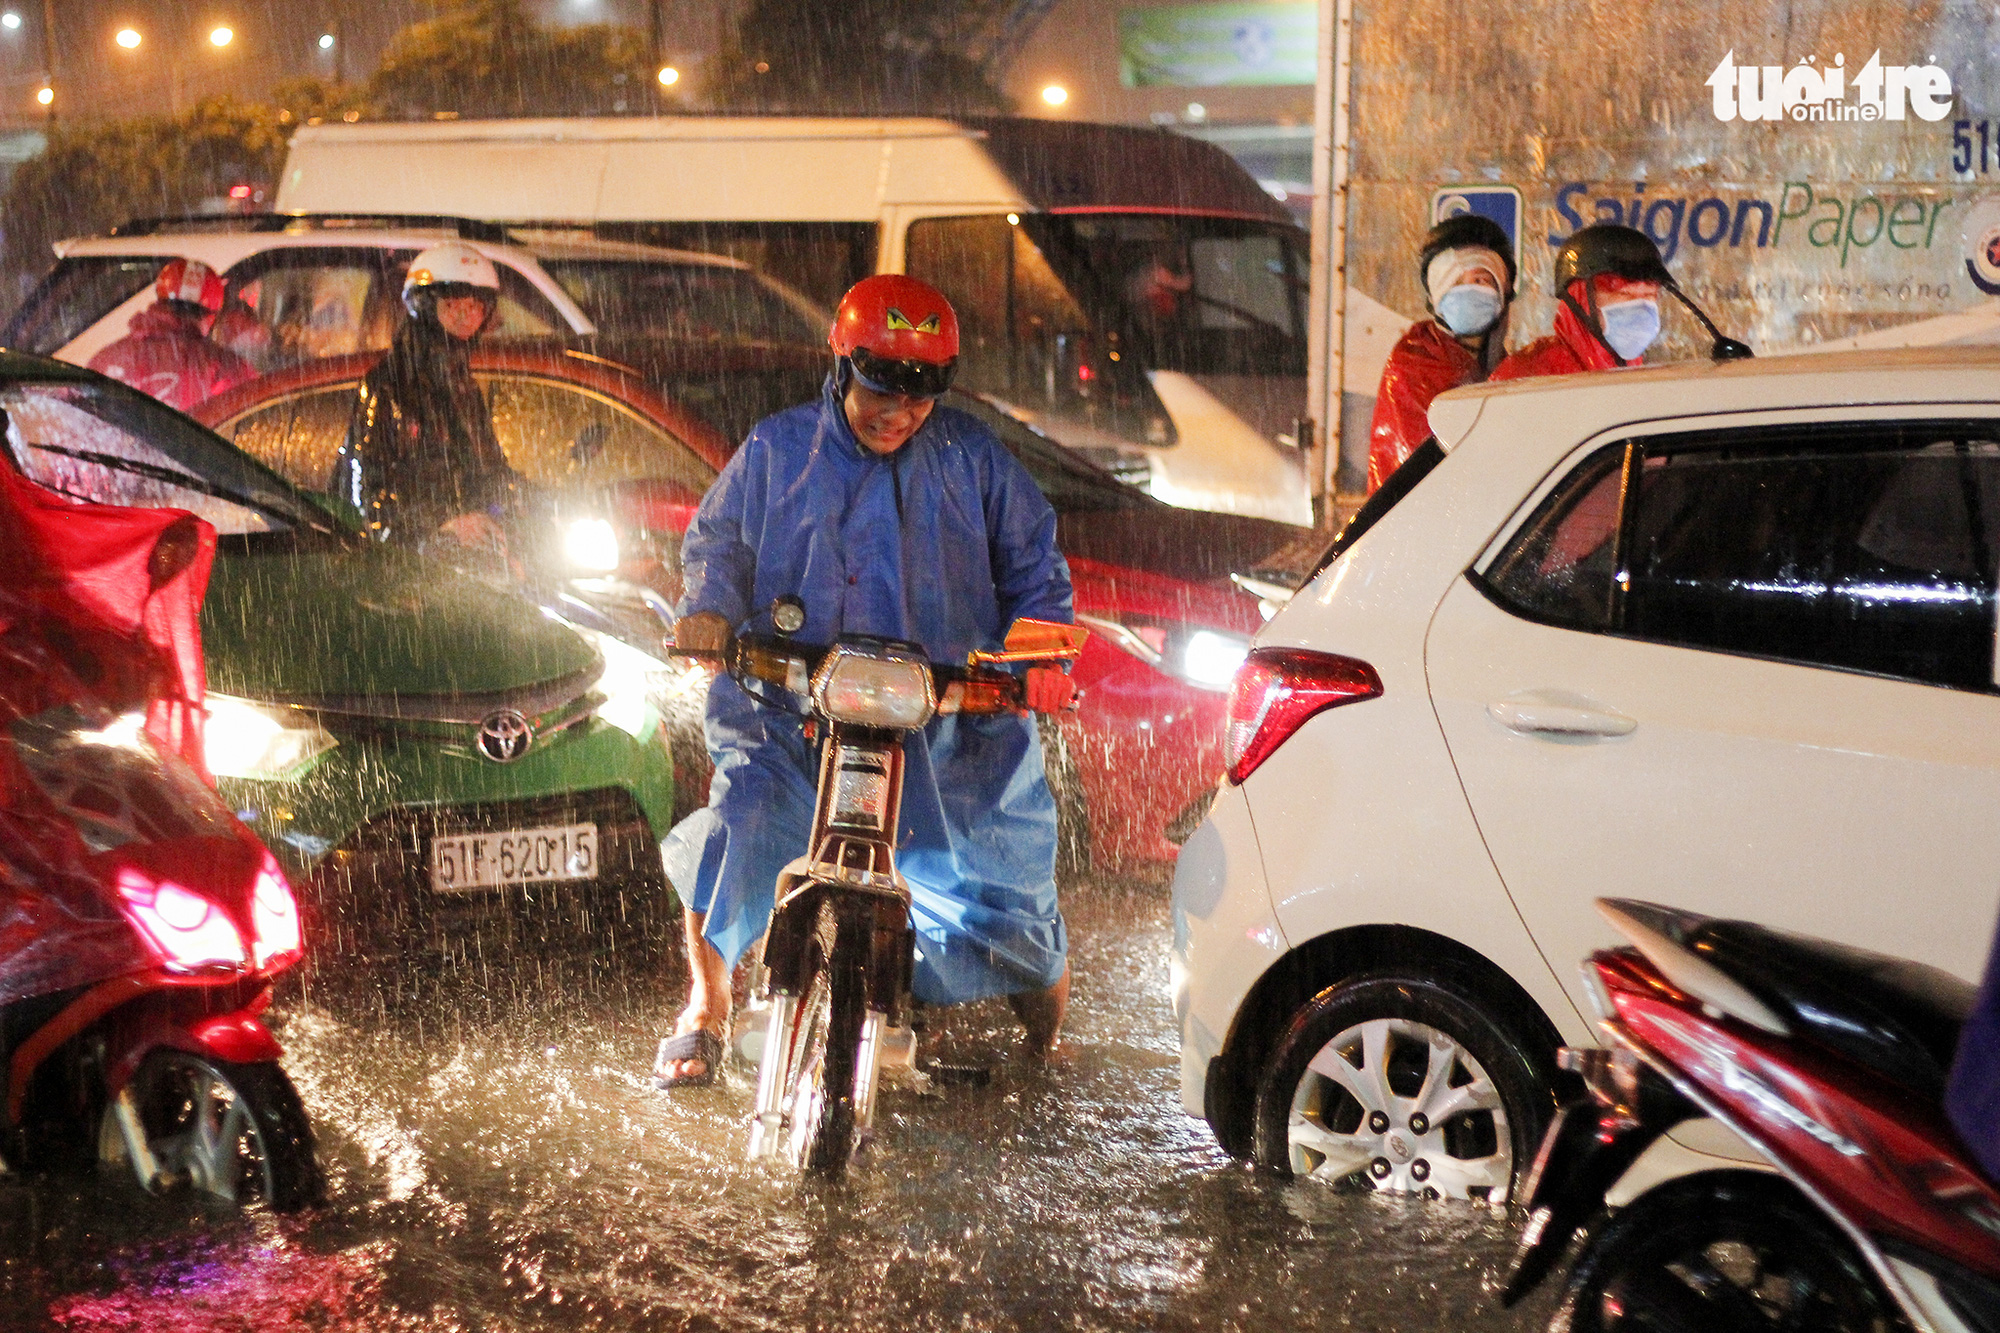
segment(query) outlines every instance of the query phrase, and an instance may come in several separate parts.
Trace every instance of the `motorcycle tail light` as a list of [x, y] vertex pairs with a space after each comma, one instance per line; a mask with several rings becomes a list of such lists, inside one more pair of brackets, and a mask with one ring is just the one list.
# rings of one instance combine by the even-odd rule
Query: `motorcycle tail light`
[[296, 899], [280, 871], [274, 865], [267, 865], [259, 875], [253, 897], [252, 912], [255, 964], [260, 969], [291, 962], [303, 955], [302, 934]]
[[1380, 696], [1384, 690], [1374, 667], [1356, 659], [1301, 649], [1267, 648], [1254, 650], [1237, 670], [1230, 691], [1224, 749], [1225, 770], [1230, 782], [1240, 784], [1311, 716], [1335, 706]]
[[921, 661], [898, 658], [881, 658], [836, 648], [822, 666], [812, 689], [816, 706], [830, 719], [849, 724], [911, 731], [927, 722], [935, 711], [936, 701], [929, 667]]
[[155, 945], [165, 966], [177, 970], [194, 970], [222, 966], [244, 967], [249, 958], [240, 932], [225, 910], [202, 895], [173, 882], [155, 882], [131, 870], [121, 871], [117, 885], [128, 914], [148, 940]]

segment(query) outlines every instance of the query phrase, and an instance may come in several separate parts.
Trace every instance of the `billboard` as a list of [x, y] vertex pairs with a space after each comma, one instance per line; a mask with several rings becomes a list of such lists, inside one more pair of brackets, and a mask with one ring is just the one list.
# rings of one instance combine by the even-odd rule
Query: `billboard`
[[1206, 87], [1313, 84], [1316, 77], [1318, 5], [1314, 0], [1286, 3], [1214, 3], [1123, 9], [1118, 17], [1121, 81], [1125, 87]]

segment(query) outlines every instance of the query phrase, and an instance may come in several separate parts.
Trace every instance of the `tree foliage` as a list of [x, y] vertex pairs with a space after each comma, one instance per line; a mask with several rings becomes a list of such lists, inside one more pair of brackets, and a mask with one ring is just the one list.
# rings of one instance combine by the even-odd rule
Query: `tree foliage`
[[969, 53], [977, 37], [1011, 0], [751, 0], [741, 14], [731, 47], [723, 53], [711, 82], [710, 97], [723, 109], [839, 114], [945, 114], [1006, 111], [1010, 106], [983, 63]]
[[636, 30], [599, 24], [547, 29], [534, 21], [520, 0], [443, 0], [437, 17], [405, 27], [391, 42], [369, 84], [369, 95], [382, 115], [422, 118], [444, 113], [470, 118], [651, 113], [671, 101], [653, 78], [656, 72], [646, 41]]
[[280, 107], [220, 97], [205, 99], [183, 114], [94, 123], [60, 122], [43, 152], [15, 170], [4, 199], [5, 269], [16, 274], [38, 272], [52, 261], [52, 243], [65, 237], [97, 233], [132, 217], [196, 212], [205, 202], [226, 196], [234, 184], [275, 182], [291, 128], [280, 120]]

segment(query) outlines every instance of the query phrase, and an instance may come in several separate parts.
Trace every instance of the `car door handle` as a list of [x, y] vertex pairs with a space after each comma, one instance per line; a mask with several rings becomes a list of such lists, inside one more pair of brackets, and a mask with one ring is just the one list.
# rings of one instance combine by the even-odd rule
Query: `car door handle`
[[1534, 734], [1614, 737], [1629, 735], [1636, 729], [1637, 720], [1611, 711], [1536, 698], [1513, 698], [1490, 703], [1487, 712], [1500, 724], [1516, 732]]

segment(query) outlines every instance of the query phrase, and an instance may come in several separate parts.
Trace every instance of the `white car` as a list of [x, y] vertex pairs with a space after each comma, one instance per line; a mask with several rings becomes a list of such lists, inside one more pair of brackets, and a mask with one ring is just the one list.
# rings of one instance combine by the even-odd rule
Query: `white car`
[[0, 335], [3, 345], [81, 364], [127, 332], [132, 317], [154, 301], [153, 280], [169, 258], [199, 258], [225, 278], [227, 303], [215, 336], [265, 370], [302, 361], [386, 349], [398, 318], [403, 274], [416, 253], [445, 239], [462, 239], [493, 261], [501, 279], [500, 302], [487, 338], [560, 339], [714, 336], [719, 323], [733, 340], [765, 343], [824, 342], [826, 317], [806, 299], [735, 258], [599, 239], [584, 231], [514, 228], [464, 219], [391, 216], [258, 214], [143, 220], [127, 224], [104, 236], [66, 240], [55, 247], [57, 259]]
[[[1556, 1047], [1593, 1044], [1580, 960], [1619, 942], [1590, 904], [1599, 895], [1640, 898], [1842, 941], [1980, 978], [2000, 896], [2000, 687], [1996, 687], [1995, 561], [2000, 549], [2000, 349], [1958, 348], [1706, 363], [1480, 386], [1442, 396], [1429, 413], [1435, 438], [1357, 516], [1312, 579], [1264, 629], [1233, 687], [1226, 777], [1208, 818], [1183, 849], [1174, 883], [1172, 968], [1185, 1108], [1209, 1120], [1223, 1146], [1282, 1172], [1498, 1201], [1528, 1162], [1554, 1102]], [[1733, 1154], [1701, 1121], [1676, 1133], [1678, 1149]]]

